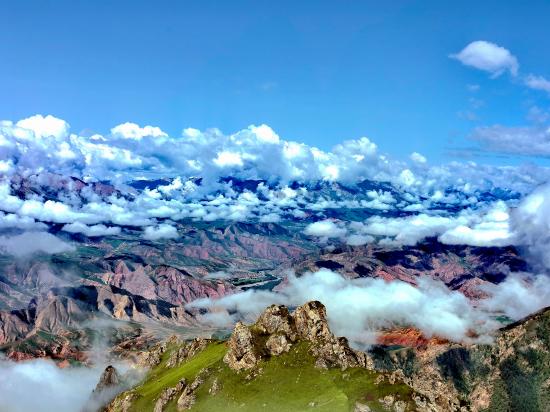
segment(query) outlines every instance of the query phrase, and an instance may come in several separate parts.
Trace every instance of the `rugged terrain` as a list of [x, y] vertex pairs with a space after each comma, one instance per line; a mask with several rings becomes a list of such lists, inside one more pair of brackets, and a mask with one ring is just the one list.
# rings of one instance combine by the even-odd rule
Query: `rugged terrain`
[[328, 326], [324, 306], [318, 302], [310, 302], [291, 312], [284, 306], [270, 306], [250, 327], [238, 322], [228, 342], [199, 339], [186, 343], [173, 338], [141, 354], [142, 363], [152, 367], [145, 380], [134, 388], [117, 396], [107, 407], [107, 411], [237, 410], [340, 411], [409, 411], [546, 411], [550, 405], [550, 308], [500, 330], [493, 345], [465, 345], [440, 342], [421, 347], [377, 346], [365, 353], [350, 348], [345, 338], [333, 336]]
[[[186, 308], [186, 304], [200, 298], [216, 298], [247, 289], [276, 289], [286, 278], [289, 268], [301, 273], [327, 268], [349, 277], [375, 277], [391, 280], [397, 279], [413, 284], [422, 275], [440, 279], [450, 288], [458, 290], [474, 300], [484, 296], [482, 287], [487, 284], [501, 282], [509, 271], [523, 271], [528, 267], [514, 247], [478, 247], [445, 245], [432, 238], [413, 246], [348, 245], [336, 238], [329, 245], [303, 232], [307, 225], [322, 218], [353, 220], [383, 213], [362, 203], [374, 193], [383, 193], [395, 202], [405, 202], [406, 194], [386, 182], [363, 181], [353, 186], [324, 182], [306, 186], [294, 184], [288, 190], [302, 191], [310, 202], [326, 205], [320, 210], [309, 210], [306, 202], [297, 206], [306, 210], [299, 220], [290, 215], [278, 222], [212, 220], [208, 221], [187, 218], [171, 223], [177, 230], [177, 238], [145, 240], [140, 227], [121, 222], [113, 234], [98, 236], [64, 231], [61, 224], [55, 222], [39, 223], [59, 239], [71, 245], [74, 249], [51, 254], [37, 253], [20, 258], [0, 251], [0, 349], [11, 358], [49, 357], [54, 359], [81, 361], [97, 339], [92, 332], [95, 322], [113, 322], [117, 324], [104, 334], [112, 347], [140, 333], [150, 336], [160, 329], [164, 337], [174, 331], [207, 335], [212, 332], [197, 324], [196, 313]], [[117, 189], [107, 182], [91, 182], [46, 173], [26, 177], [12, 176], [9, 187], [13, 202], [39, 198], [49, 202], [69, 201], [86, 206], [92, 201], [114, 202], [136, 199], [149, 191], [170, 184], [172, 180], [136, 181]], [[239, 196], [253, 193], [262, 201], [269, 201], [259, 189], [268, 182], [227, 179], [221, 182]], [[479, 198], [512, 198], [515, 193], [499, 192], [478, 193]], [[397, 209], [383, 211], [385, 215], [403, 216], [411, 213]], [[2, 229], [2, 233], [12, 236], [20, 232], [15, 229]], [[450, 206], [435, 204], [439, 209]]]
[[[31, 223], [69, 247], [56, 253], [37, 252], [22, 256], [0, 249], [0, 352], [13, 361], [43, 358], [53, 359], [60, 367], [90, 365], [98, 348], [111, 360], [123, 359], [148, 370], [148, 376], [131, 390], [126, 377], [109, 368], [91, 398], [95, 406], [122, 389], [126, 390], [107, 407], [110, 411], [175, 410], [310, 410], [341, 411], [411, 410], [444, 411], [518, 410], [519, 405], [538, 412], [548, 406], [548, 314], [547, 310], [497, 333], [495, 345], [467, 345], [427, 335], [403, 322], [387, 326], [378, 335], [378, 343], [365, 353], [352, 348], [345, 337], [335, 337], [328, 327], [324, 305], [312, 301], [295, 309], [271, 305], [252, 326], [238, 322], [232, 333], [226, 326], [212, 327], [202, 323], [205, 309], [187, 304], [202, 299], [215, 300], [248, 290], [279, 291], [288, 283], [290, 269], [299, 276], [327, 268], [349, 279], [375, 278], [417, 285], [422, 276], [441, 280], [448, 290], [461, 292], [473, 306], [486, 296], [485, 286], [503, 282], [509, 273], [530, 270], [515, 246], [489, 247], [444, 244], [432, 236], [409, 246], [374, 241], [352, 246], [344, 237], [307, 234], [308, 225], [321, 221], [330, 222], [337, 232], [350, 222], [359, 222], [373, 216], [408, 217], [416, 212], [403, 210], [417, 198], [387, 183], [364, 181], [350, 187], [333, 181], [307, 185], [293, 184], [283, 190], [303, 193], [298, 200], [286, 198], [282, 190], [269, 192], [268, 181], [222, 180], [222, 191], [194, 201], [207, 208], [223, 203], [229, 195], [278, 212], [278, 218], [262, 219], [259, 213], [245, 219], [226, 219], [214, 214], [206, 220], [188, 216], [172, 220], [164, 217], [164, 208], [151, 211], [141, 204], [136, 213], [152, 219], [149, 228], [167, 223], [176, 235], [165, 237], [147, 237], [143, 226], [115, 213], [110, 218], [109, 234], [96, 235], [89, 225], [83, 232], [68, 231], [56, 214]], [[92, 182], [50, 175], [14, 178], [10, 182], [10, 202], [68, 202], [76, 208], [114, 208], [125, 201], [144, 202], [150, 192], [173, 184], [173, 180], [137, 181], [116, 188], [108, 182]], [[427, 203], [444, 214], [459, 213], [469, 199], [456, 191], [457, 204]], [[478, 198], [514, 200], [516, 194], [509, 192], [476, 192]], [[1, 228], [1, 236], [18, 236], [25, 228]], [[377, 209], [372, 197], [390, 199], [383, 209]], [[161, 191], [154, 192], [170, 205], [172, 200]]]

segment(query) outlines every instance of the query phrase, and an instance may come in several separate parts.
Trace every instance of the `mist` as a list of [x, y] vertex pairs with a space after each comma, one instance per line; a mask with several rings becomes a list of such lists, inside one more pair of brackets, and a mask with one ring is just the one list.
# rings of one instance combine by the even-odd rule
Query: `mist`
[[29, 412], [33, 411], [56, 412], [76, 412], [81, 410], [87, 402], [104, 369], [97, 367], [90, 368], [86, 367], [71, 367], [63, 369], [57, 367], [53, 361], [40, 359], [21, 362], [16, 362], [8, 360], [0, 360], [0, 412]]

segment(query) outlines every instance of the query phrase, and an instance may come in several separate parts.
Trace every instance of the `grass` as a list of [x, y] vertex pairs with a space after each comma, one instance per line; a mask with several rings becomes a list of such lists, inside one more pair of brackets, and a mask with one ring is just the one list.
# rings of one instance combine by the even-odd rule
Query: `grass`
[[138, 411], [150, 410], [159, 396], [163, 389], [175, 386], [182, 378], [186, 378], [188, 382], [192, 381], [199, 371], [220, 361], [225, 353], [226, 349], [225, 344], [216, 342], [211, 344], [204, 350], [182, 365], [172, 368], [167, 368], [166, 366], [170, 353], [177, 348], [173, 347], [169, 348], [164, 354], [161, 363], [150, 372], [144, 382], [133, 391], [138, 397], [131, 410]]
[[[211, 343], [205, 350], [176, 368], [165, 368], [170, 350], [166, 352], [160, 365], [152, 370], [143, 384], [132, 391], [139, 396], [132, 407], [133, 411], [150, 410], [163, 389], [174, 386], [184, 376], [190, 383], [203, 368], [209, 368], [203, 383], [196, 391], [197, 401], [191, 411], [244, 411], [314, 411], [325, 412], [352, 411], [356, 401], [366, 404], [374, 411], [382, 411], [382, 406], [378, 400], [387, 395], [410, 402], [413, 390], [403, 384], [376, 383], [378, 373], [359, 368], [354, 368], [343, 371], [339, 369], [320, 370], [314, 367], [314, 359], [308, 352], [308, 345], [304, 343], [296, 344], [289, 353], [262, 361], [258, 366], [259, 373], [250, 379], [250, 371], [235, 372], [227, 367], [222, 359], [226, 351], [225, 343]], [[207, 393], [216, 378], [221, 387], [218, 393], [214, 395]], [[176, 399], [167, 405], [165, 411], [176, 412]]]

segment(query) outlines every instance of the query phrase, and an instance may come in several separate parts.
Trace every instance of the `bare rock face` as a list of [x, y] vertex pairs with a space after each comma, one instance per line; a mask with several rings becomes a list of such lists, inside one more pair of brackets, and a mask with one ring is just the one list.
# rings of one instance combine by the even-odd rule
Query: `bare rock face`
[[326, 316], [326, 310], [323, 304], [318, 301], [311, 301], [297, 308], [294, 313], [293, 316], [299, 336], [304, 339], [309, 341], [328, 340], [333, 336], [329, 328]]
[[267, 340], [265, 345], [270, 355], [276, 356], [289, 351], [291, 347], [291, 343], [285, 335], [271, 335]]
[[182, 393], [177, 402], [177, 407], [178, 411], [190, 409], [196, 401], [196, 397], [195, 392], [199, 386], [204, 382], [201, 377], [199, 373], [199, 376], [189, 385], [185, 387]]
[[137, 395], [131, 392], [129, 392], [123, 396], [115, 398], [110, 404], [105, 407], [104, 412], [128, 412], [132, 406], [133, 401], [137, 398]]
[[290, 341], [295, 341], [297, 338], [297, 334], [295, 322], [289, 312], [287, 307], [280, 305], [271, 305], [259, 317], [255, 325], [258, 330], [265, 334], [270, 334], [270, 335], [278, 333], [288, 337]]
[[260, 358], [260, 354], [258, 354], [254, 346], [254, 341], [253, 336], [249, 328], [241, 322], [238, 322], [235, 326], [234, 330], [228, 342], [229, 349], [224, 357], [224, 362], [227, 363], [230, 368], [235, 370], [250, 369], [256, 365]]
[[219, 382], [218, 378], [215, 378], [208, 392], [209, 392], [210, 395], [215, 395], [219, 392], [222, 387], [220, 381]]
[[137, 364], [143, 367], [153, 367], [160, 364], [163, 355], [167, 348], [167, 342], [163, 342], [152, 346], [154, 347], [146, 351], [142, 352], [138, 355]]
[[121, 377], [116, 368], [111, 365], [108, 365], [102, 374], [97, 384], [85, 406], [83, 407], [81, 412], [94, 412], [101, 409], [116, 396], [120, 390], [123, 383]]
[[121, 379], [119, 374], [116, 368], [111, 365], [107, 366], [102, 375], [94, 391], [101, 391], [108, 388], [119, 385], [121, 383]]

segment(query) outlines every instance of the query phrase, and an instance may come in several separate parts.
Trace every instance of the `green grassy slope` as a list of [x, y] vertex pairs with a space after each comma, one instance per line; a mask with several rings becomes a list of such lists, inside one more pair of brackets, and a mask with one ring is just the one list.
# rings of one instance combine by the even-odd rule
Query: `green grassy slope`
[[[140, 411], [151, 410], [163, 389], [175, 386], [180, 379], [185, 377], [190, 383], [201, 370], [208, 368], [207, 372], [203, 373], [204, 381], [196, 392], [197, 400], [191, 411], [278, 411], [299, 411], [312, 410], [325, 412], [352, 411], [356, 401], [366, 404], [374, 411], [383, 411], [382, 405], [378, 400], [387, 395], [391, 395], [412, 405], [412, 390], [404, 384], [391, 384], [383, 381], [377, 384], [378, 373], [359, 368], [354, 368], [343, 371], [339, 369], [322, 370], [314, 367], [315, 360], [308, 352], [308, 344], [302, 343], [294, 346], [289, 353], [261, 361], [257, 368], [258, 374], [245, 371], [238, 373], [228, 368], [222, 359], [226, 351], [224, 342], [215, 342], [186, 362], [174, 368], [167, 368], [166, 363], [174, 346], [164, 354], [163, 360], [158, 366], [151, 370], [144, 382], [132, 391], [137, 396], [132, 405], [131, 411]], [[209, 390], [216, 378], [220, 386], [219, 392], [210, 395]], [[176, 398], [166, 406], [165, 411], [176, 411]]]

